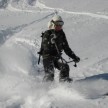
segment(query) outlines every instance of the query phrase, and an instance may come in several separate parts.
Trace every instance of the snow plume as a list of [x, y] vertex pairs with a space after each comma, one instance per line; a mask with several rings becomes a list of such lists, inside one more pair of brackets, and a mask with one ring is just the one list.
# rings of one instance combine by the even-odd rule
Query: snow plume
[[[86, 6], [82, 9], [83, 11], [76, 10], [82, 8], [81, 3], [84, 7], [84, 2], [78, 3], [82, 0], [75, 0], [79, 7], [75, 10], [78, 12], [73, 12], [72, 7], [74, 0], [36, 0], [9, 0], [7, 9], [4, 9], [0, 10], [0, 108], [107, 108], [108, 106], [108, 54], [108, 18], [107, 14], [102, 14], [94, 13], [97, 9], [86, 12]], [[81, 58], [81, 60], [77, 67], [73, 67], [74, 63], [73, 62], [69, 64], [70, 68], [70, 77], [74, 79], [72, 83], [64, 82], [59, 82], [59, 71], [55, 70], [55, 80], [52, 82], [43, 82], [44, 71], [41, 58], [40, 65], [38, 65], [38, 56], [37, 51], [38, 53], [40, 47], [42, 38], [40, 37], [41, 33], [47, 29], [47, 25], [48, 21], [50, 21], [54, 14], [54, 10], [57, 10], [62, 17], [65, 23], [63, 28], [66, 34], [67, 39], [70, 47], [75, 53], [77, 55]], [[31, 11], [31, 7], [36, 7], [36, 11]], [[63, 52], [63, 57], [68, 60], [67, 56]], [[85, 0], [87, 5], [87, 2], [91, 3], [91, 0]], [[92, 2], [95, 6], [96, 0], [92, 0]], [[100, 8], [104, 10], [104, 7]], [[27, 11], [21, 11], [25, 9]], [[103, 0], [102, 2], [107, 0]], [[60, 5], [62, 1], [62, 5]], [[6, 10], [8, 9], [12, 11]]]
[[9, 0], [0, 0], [0, 8], [6, 8], [8, 6]]
[[36, 0], [1, 0], [0, 3], [0, 8], [9, 8], [9, 7], [13, 8], [24, 9], [22, 10], [29, 8], [30, 6], [32, 10], [32, 6], [33, 8], [36, 4]]
[[[0, 59], [1, 61], [0, 62], [3, 64], [5, 64], [5, 66], [1, 65], [6, 68], [3, 70], [7, 70], [4, 72], [11, 72], [9, 71], [13, 72], [12, 71], [14, 72], [18, 70], [20, 71], [18, 72], [21, 72], [25, 74], [28, 74], [27, 71], [28, 73], [28, 70], [32, 69], [30, 68], [31, 64], [29, 61], [30, 58], [26, 58], [26, 54], [28, 54], [26, 49], [22, 47], [21, 49], [19, 46], [19, 48], [16, 46], [15, 46], [12, 48], [8, 47], [4, 49], [4, 46], [0, 48], [0, 53], [1, 51], [0, 55]], [[17, 51], [13, 51], [17, 48], [16, 47], [19, 49]], [[19, 63], [22, 61], [22, 64]], [[20, 49], [20, 53], [19, 51]], [[23, 52], [23, 56], [22, 54]], [[29, 54], [28, 56], [30, 56]], [[13, 63], [14, 61], [14, 65]], [[25, 66], [25, 70], [24, 68]], [[15, 62], [16, 61], [18, 62]]]
[[32, 6], [35, 6], [36, 2], [36, 0], [28, 0], [28, 4]]
[[12, 4], [15, 6], [17, 6], [18, 5], [24, 7], [22, 8], [26, 7], [25, 8], [28, 6], [35, 6], [36, 2], [36, 0], [12, 0], [11, 3]]

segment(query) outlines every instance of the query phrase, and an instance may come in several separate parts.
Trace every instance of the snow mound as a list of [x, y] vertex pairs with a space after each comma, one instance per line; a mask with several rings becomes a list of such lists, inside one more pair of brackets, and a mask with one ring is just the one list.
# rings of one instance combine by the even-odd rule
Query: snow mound
[[[57, 100], [62, 100], [60, 99], [67, 100], [80, 100], [84, 99], [82, 95], [81, 97], [81, 93], [80, 95], [77, 91], [70, 87], [70, 88], [66, 86], [62, 85], [57, 86], [59, 87], [54, 88], [51, 90], [49, 92], [50, 95], [54, 95], [52, 96]], [[64, 94], [65, 94], [65, 95], [64, 96]]]

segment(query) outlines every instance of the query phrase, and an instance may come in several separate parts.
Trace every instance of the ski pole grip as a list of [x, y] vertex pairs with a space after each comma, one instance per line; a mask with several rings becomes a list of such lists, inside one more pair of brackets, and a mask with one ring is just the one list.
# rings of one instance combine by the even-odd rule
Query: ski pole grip
[[75, 61], [74, 67], [77, 67], [77, 65]]

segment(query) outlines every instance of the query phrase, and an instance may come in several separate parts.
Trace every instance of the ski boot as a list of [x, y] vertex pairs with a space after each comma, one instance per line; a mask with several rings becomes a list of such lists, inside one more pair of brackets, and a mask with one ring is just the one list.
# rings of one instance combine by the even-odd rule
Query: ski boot
[[67, 77], [69, 78], [60, 78], [59, 81], [62, 82], [67, 82], [71, 83], [73, 80], [74, 79]]

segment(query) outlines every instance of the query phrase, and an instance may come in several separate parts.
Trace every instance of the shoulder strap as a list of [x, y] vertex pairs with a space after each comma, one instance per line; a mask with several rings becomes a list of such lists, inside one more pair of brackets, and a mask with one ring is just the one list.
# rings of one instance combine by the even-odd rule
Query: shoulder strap
[[53, 30], [46, 30], [46, 31], [41, 33], [42, 41], [41, 42], [41, 46], [40, 51], [41, 53], [42, 49], [43, 40], [46, 38], [49, 40], [50, 39], [50, 35], [53, 33], [51, 31]]

